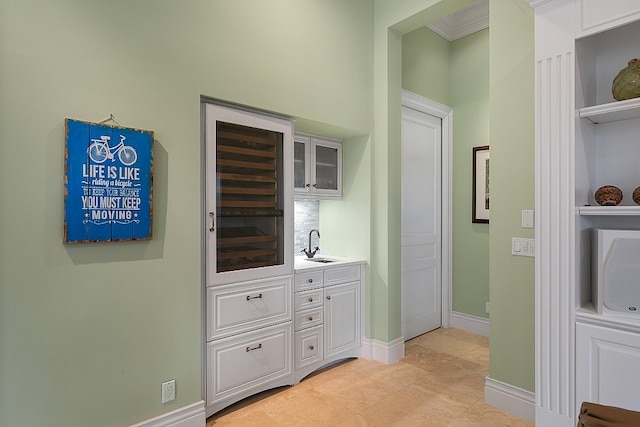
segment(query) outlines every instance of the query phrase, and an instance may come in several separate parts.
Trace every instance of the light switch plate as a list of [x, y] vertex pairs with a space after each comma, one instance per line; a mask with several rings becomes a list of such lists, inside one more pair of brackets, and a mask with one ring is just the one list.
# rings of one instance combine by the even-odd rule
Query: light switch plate
[[522, 210], [522, 214], [521, 227], [524, 228], [534, 228], [534, 211], [532, 210]]
[[512, 255], [519, 256], [531, 257], [535, 257], [535, 239], [526, 238], [522, 238], [512, 237]]

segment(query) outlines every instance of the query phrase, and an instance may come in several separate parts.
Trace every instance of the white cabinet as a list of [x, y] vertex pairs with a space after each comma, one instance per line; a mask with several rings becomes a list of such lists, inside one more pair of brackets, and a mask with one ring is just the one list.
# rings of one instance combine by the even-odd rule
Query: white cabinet
[[310, 373], [327, 364], [344, 358], [359, 357], [361, 353], [361, 304], [361, 286], [363, 274], [363, 264], [353, 264], [345, 266], [330, 266], [297, 272], [294, 276], [295, 287], [294, 344], [294, 371], [295, 382], [299, 381]]
[[329, 199], [342, 197], [342, 143], [339, 141], [321, 137], [303, 134], [296, 134], [294, 138], [294, 193], [297, 198]]
[[283, 324], [278, 324], [255, 331], [229, 337], [207, 343], [206, 350], [207, 375], [206, 380], [206, 412], [208, 416], [237, 401], [261, 391], [279, 386], [291, 384], [292, 365], [291, 360], [291, 321]]
[[293, 383], [293, 165], [292, 158], [293, 128], [291, 120], [206, 102], [203, 104], [205, 161], [205, 211], [203, 216], [205, 289], [205, 363], [204, 372], [206, 412], [208, 416], [241, 399], [268, 389]]
[[207, 340], [212, 340], [249, 330], [258, 328], [266, 324], [273, 324], [291, 320], [292, 316], [291, 298], [292, 280], [290, 275], [277, 278], [206, 288], [206, 302]]
[[292, 276], [275, 278], [206, 288], [206, 366], [205, 370], [206, 386], [206, 412], [208, 416], [241, 399], [276, 386], [289, 385], [293, 383], [292, 318]]
[[576, 402], [593, 402], [640, 411], [640, 344], [640, 333], [614, 329], [609, 326], [601, 326], [579, 323], [576, 327]]
[[325, 319], [324, 323], [325, 331], [325, 358], [331, 358], [351, 349], [359, 348], [360, 344], [360, 312], [358, 309], [360, 296], [360, 282], [350, 282], [345, 284], [328, 287], [324, 289], [325, 300], [324, 305]]

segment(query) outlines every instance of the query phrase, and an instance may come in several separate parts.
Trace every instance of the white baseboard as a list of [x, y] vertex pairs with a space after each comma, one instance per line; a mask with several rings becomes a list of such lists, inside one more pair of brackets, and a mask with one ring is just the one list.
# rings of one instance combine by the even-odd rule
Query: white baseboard
[[200, 401], [193, 404], [142, 422], [131, 426], [132, 427], [204, 427], [206, 423], [205, 408], [204, 401]]
[[388, 343], [374, 339], [363, 339], [362, 346], [362, 357], [367, 359], [381, 362], [387, 364], [391, 364], [403, 358], [405, 354], [404, 338], [401, 337]]
[[488, 375], [485, 379], [485, 402], [490, 405], [531, 422], [535, 422], [535, 415], [536, 411], [535, 402], [535, 393], [492, 379]]
[[488, 319], [480, 317], [452, 311], [450, 314], [450, 318], [449, 327], [463, 330], [483, 336], [489, 336], [490, 328], [490, 323]]

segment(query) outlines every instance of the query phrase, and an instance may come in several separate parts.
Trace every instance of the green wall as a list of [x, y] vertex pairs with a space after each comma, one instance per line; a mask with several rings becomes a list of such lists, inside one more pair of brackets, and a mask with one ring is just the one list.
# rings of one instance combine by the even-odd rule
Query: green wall
[[495, 379], [531, 391], [535, 390], [534, 377], [535, 354], [534, 347], [534, 258], [511, 256], [511, 238], [515, 236], [534, 238], [534, 229], [521, 229], [521, 209], [534, 209], [534, 53], [533, 10], [520, 0], [490, 0], [491, 29], [490, 34], [490, 94], [491, 175], [490, 291], [491, 305], [490, 376]]
[[486, 318], [486, 304], [489, 300], [489, 224], [472, 223], [472, 147], [477, 146], [490, 145], [489, 132], [489, 29], [480, 31], [457, 40], [451, 43], [451, 82], [450, 86], [453, 112], [453, 164], [452, 251], [452, 305], [453, 311]]
[[402, 88], [451, 107], [450, 81], [451, 77], [451, 43], [426, 27], [423, 26], [402, 36]]
[[[350, 159], [368, 155], [372, 118], [372, 54], [373, 10], [371, 0], [269, 0], [218, 0], [214, 2], [153, 0], [95, 2], [28, 0], [0, 0], [0, 195], [2, 202], [0, 229], [0, 426], [122, 426], [147, 419], [201, 400], [202, 387], [201, 250], [200, 95], [224, 99], [296, 117], [301, 129], [326, 131], [357, 142], [347, 150]], [[82, 245], [62, 245], [64, 118], [100, 121], [113, 113], [120, 124], [155, 131], [154, 240], [147, 242]], [[160, 383], [168, 379], [177, 379], [177, 401], [160, 404]], [[365, 165], [353, 179], [369, 195], [369, 168]], [[367, 241], [369, 230], [357, 223], [355, 240]]]

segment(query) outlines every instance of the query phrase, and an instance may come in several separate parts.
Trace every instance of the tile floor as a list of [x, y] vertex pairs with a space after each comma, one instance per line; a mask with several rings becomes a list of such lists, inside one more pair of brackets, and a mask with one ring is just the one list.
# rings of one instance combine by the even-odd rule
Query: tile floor
[[406, 342], [405, 359], [391, 365], [363, 359], [350, 360], [309, 376], [298, 385], [271, 390], [246, 399], [214, 415], [207, 420], [206, 427], [221, 426], [407, 426], [494, 427], [505, 426], [522, 427], [534, 424], [500, 411], [484, 403], [484, 378], [488, 372], [488, 338], [455, 329], [439, 329]]

